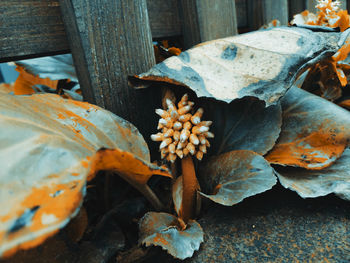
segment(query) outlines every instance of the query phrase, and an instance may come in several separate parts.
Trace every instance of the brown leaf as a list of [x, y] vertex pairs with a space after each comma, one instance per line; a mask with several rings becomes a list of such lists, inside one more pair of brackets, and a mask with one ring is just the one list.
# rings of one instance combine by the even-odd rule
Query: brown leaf
[[146, 245], [147, 247], [153, 245], [160, 246], [173, 256], [180, 259], [183, 259], [191, 257], [195, 251], [199, 249], [200, 245], [203, 241], [204, 234], [202, 229], [196, 221], [192, 220], [189, 221], [185, 230], [181, 230], [180, 224], [175, 216], [165, 213], [161, 213], [149, 212], [140, 220], [139, 225], [140, 237], [139, 242]]
[[282, 100], [283, 120], [282, 130], [276, 145], [265, 157], [268, 161], [274, 164], [294, 166], [317, 170], [329, 166], [337, 159], [341, 156], [350, 138], [350, 113], [334, 104], [298, 88], [293, 86]]
[[228, 206], [231, 206], [240, 202], [246, 198], [266, 191], [272, 188], [276, 184], [277, 180], [274, 174], [274, 171], [263, 157], [251, 151], [243, 150], [236, 151], [233, 151], [210, 158], [205, 165], [201, 166], [200, 175], [202, 180], [209, 194], [200, 193], [204, 196], [217, 203]]
[[297, 168], [283, 168], [276, 170], [279, 172], [278, 176], [280, 181], [283, 186], [297, 192], [302, 198], [310, 198], [324, 196], [333, 193], [346, 200], [350, 200], [350, 149], [346, 149], [343, 154], [333, 165], [322, 170], [309, 170]]
[[[53, 94], [25, 96], [17, 96], [0, 93], [0, 168], [0, 257], [12, 254], [17, 250], [31, 248], [41, 243], [67, 224], [78, 212], [84, 196], [86, 180], [90, 170], [90, 166], [100, 169], [110, 169], [111, 165], [91, 164], [97, 151], [102, 148], [108, 148], [122, 154], [116, 158], [127, 156], [124, 160], [147, 166], [151, 170], [142, 170], [136, 175], [132, 174], [133, 178], [143, 177], [142, 171], [149, 173], [156, 171], [167, 176], [166, 170], [150, 163], [149, 151], [146, 143], [139, 132], [133, 125], [109, 112], [91, 104], [63, 99]], [[138, 166], [130, 167], [126, 162], [125, 167], [121, 164], [124, 174], [128, 168], [138, 172]]]
[[[345, 40], [340, 33], [326, 33], [313, 32], [306, 29], [281, 27], [216, 40], [200, 44], [191, 49], [154, 66], [151, 70], [136, 77], [142, 80], [149, 81], [165, 82], [188, 87], [194, 91], [198, 97], [208, 97], [227, 102], [248, 96], [255, 97], [266, 102], [267, 106], [277, 103], [290, 87], [299, 73], [311, 64], [330, 56], [338, 50]], [[141, 84], [135, 81], [134, 86], [141, 88], [148, 84]]]

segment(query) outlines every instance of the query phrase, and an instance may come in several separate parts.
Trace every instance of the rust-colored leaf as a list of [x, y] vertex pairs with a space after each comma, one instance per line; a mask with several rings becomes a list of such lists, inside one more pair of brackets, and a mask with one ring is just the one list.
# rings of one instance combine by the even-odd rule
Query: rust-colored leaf
[[[200, 44], [189, 50], [155, 65], [151, 70], [136, 77], [142, 80], [164, 82], [188, 87], [194, 91], [198, 97], [208, 97], [227, 102], [248, 96], [254, 97], [264, 101], [267, 106], [277, 103], [290, 87], [300, 72], [310, 65], [334, 54], [342, 45], [348, 33], [325, 33], [314, 32], [306, 29], [281, 27], [268, 30], [263, 30], [208, 42]], [[134, 86], [143, 87], [148, 84], [140, 84], [139, 80]]]
[[341, 157], [331, 166], [319, 171], [296, 168], [283, 168], [278, 170], [279, 174], [278, 173], [279, 180], [283, 186], [297, 192], [302, 198], [310, 198], [324, 196], [333, 193], [346, 200], [350, 200], [350, 149], [346, 149]]
[[210, 158], [200, 171], [201, 180], [205, 186], [209, 194], [200, 193], [204, 196], [217, 203], [228, 206], [231, 206], [240, 202], [246, 198], [266, 191], [272, 188], [276, 184], [277, 180], [273, 169], [263, 157], [251, 151], [240, 150], [238, 151], [233, 151]]
[[283, 122], [281, 134], [274, 148], [266, 155], [266, 159], [270, 162], [275, 164], [301, 167], [309, 169], [322, 169], [330, 165], [341, 156], [350, 138], [350, 113], [334, 104], [298, 88], [294, 87], [282, 98]]
[[[20, 249], [26, 249], [37, 245], [66, 225], [73, 216], [78, 212], [84, 196], [86, 180], [89, 174], [97, 173], [97, 168], [103, 170], [116, 168], [107, 163], [92, 163], [102, 152], [95, 153], [102, 148], [108, 148], [121, 154], [113, 156], [129, 163], [120, 164], [123, 173], [137, 181], [137, 177], [144, 178], [143, 171], [148, 174], [152, 172], [169, 176], [165, 169], [150, 163], [149, 151], [146, 143], [139, 132], [133, 125], [109, 112], [91, 104], [63, 99], [57, 95], [50, 94], [26, 96], [18, 96], [0, 93], [0, 240], [0, 257], [9, 255]], [[138, 163], [142, 163], [145, 167], [139, 170]], [[119, 162], [108, 156], [110, 161]], [[130, 163], [134, 163], [135, 167], [129, 167]], [[90, 173], [90, 167], [95, 168]], [[127, 168], [133, 171], [127, 173]]]
[[196, 221], [192, 220], [189, 221], [185, 230], [182, 230], [181, 224], [175, 216], [165, 213], [161, 213], [149, 212], [140, 220], [139, 225], [140, 237], [139, 242], [147, 246], [160, 246], [173, 256], [180, 259], [183, 259], [191, 257], [195, 251], [199, 249], [200, 245], [203, 241], [204, 234], [202, 229]]

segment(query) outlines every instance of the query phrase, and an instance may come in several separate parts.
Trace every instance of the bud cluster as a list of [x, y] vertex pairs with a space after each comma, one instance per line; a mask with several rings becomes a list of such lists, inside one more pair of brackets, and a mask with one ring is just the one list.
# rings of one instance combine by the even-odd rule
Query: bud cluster
[[182, 158], [190, 154], [194, 156], [200, 161], [210, 145], [208, 138], [213, 138], [214, 134], [209, 131], [209, 126], [213, 123], [210, 121], [200, 121], [203, 114], [203, 109], [199, 108], [193, 115], [192, 112], [194, 103], [188, 100], [188, 96], [186, 93], [177, 105], [177, 107], [171, 100], [167, 99], [166, 101], [168, 109], [167, 110], [157, 109], [155, 112], [161, 117], [158, 123], [157, 129], [161, 131], [159, 133], [150, 135], [152, 140], [161, 142], [160, 146], [161, 158], [175, 163], [176, 157]]

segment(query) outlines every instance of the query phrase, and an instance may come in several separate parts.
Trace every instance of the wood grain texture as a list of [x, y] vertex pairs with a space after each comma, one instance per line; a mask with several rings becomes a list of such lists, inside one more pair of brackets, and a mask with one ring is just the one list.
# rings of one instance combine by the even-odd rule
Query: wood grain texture
[[130, 121], [140, 127], [148, 120], [147, 116], [143, 116], [147, 111], [142, 107], [147, 107], [149, 103], [143, 92], [137, 91], [128, 86], [127, 76], [142, 73], [152, 67], [155, 63], [147, 9], [146, 0], [135, 0], [131, 1], [117, 0], [60, 0], [63, 18], [67, 33], [84, 99], [105, 108]]
[[248, 29], [251, 31], [259, 29], [264, 23], [263, 20], [263, 12], [262, 12], [264, 4], [263, 6], [263, 0], [247, 0], [247, 5]]
[[246, 28], [248, 25], [247, 8], [247, 1], [245, 0], [235, 0], [236, 11], [237, 23], [237, 27], [240, 28]]
[[183, 23], [182, 27], [183, 31], [185, 46], [187, 48], [199, 43], [202, 42], [225, 37], [237, 34], [237, 25], [235, 1], [229, 0], [214, 1], [208, 0], [180, 0], [180, 16]]
[[[69, 46], [61, 14], [59, 0], [1, 0], [0, 25], [0, 61], [2, 62], [46, 55], [51, 55], [69, 52]], [[179, 16], [177, 0], [147, 0], [152, 36], [158, 38], [181, 35], [182, 31]]]
[[69, 51], [69, 46], [67, 41], [62, 19], [60, 15], [60, 10], [58, 0], [24, 0], [20, 1], [16, 0], [1, 0], [0, 25], [0, 62], [10, 61], [19, 57], [22, 58], [32, 55], [41, 56], [50, 53], [63, 53]]
[[305, 0], [292, 0], [294, 1], [289, 1], [289, 20], [290, 22], [293, 18], [293, 16], [299, 13], [300, 13], [306, 9]]
[[268, 24], [270, 22], [275, 19], [279, 20], [281, 23], [281, 25], [287, 25], [288, 23], [288, 1], [286, 0], [264, 0], [263, 3], [263, 22], [264, 24]]

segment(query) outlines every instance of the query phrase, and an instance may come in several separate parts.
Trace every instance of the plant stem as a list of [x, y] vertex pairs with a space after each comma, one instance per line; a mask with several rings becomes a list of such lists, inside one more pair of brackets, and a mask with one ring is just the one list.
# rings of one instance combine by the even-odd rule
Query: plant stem
[[162, 210], [164, 206], [163, 205], [159, 199], [149, 186], [146, 184], [133, 184], [137, 190], [141, 192], [145, 197], [152, 205], [155, 209], [155, 210], [160, 211]]
[[194, 217], [196, 200], [196, 195], [198, 188], [199, 185], [195, 174], [195, 170], [192, 158], [189, 154], [187, 157], [183, 158], [181, 162], [183, 178], [183, 187], [182, 206], [180, 210], [180, 218], [187, 224], [188, 220]]

